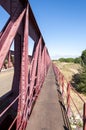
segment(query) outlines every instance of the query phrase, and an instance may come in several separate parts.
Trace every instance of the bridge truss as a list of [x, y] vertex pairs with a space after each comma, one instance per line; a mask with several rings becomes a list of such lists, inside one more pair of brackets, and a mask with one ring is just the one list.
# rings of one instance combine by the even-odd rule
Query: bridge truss
[[[9, 130], [13, 129], [20, 130], [25, 130], [26, 126], [27, 126], [27, 122], [30, 116], [32, 109], [40, 91], [47, 73], [50, 65], [51, 64], [51, 60], [47, 49], [42, 35], [38, 26], [35, 18], [29, 3], [28, 0], [0, 0], [0, 4], [10, 16], [10, 17], [0, 33], [0, 71], [1, 71], [4, 64], [5, 59], [8, 58], [8, 67], [10, 67], [11, 66], [10, 61], [10, 48], [13, 42], [14, 42], [14, 55], [13, 53], [14, 59], [14, 74], [12, 86], [12, 90], [7, 94], [3, 96], [2, 101], [7, 103], [3, 106], [5, 107], [0, 110], [0, 127], [1, 125], [3, 129], [2, 123], [4, 126], [4, 120], [8, 120], [7, 116], [10, 112], [12, 117], [13, 118], [9, 125], [7, 125], [7, 129]], [[54, 73], [55, 71], [56, 78], [61, 89], [62, 95], [66, 102], [67, 115], [70, 116], [71, 104], [72, 101], [75, 107], [82, 119], [83, 123], [83, 130], [86, 130], [86, 104], [82, 98], [75, 90], [71, 85], [71, 84], [66, 81], [63, 75], [55, 65], [53, 65]], [[83, 103], [83, 116], [82, 116], [77, 108], [77, 107], [72, 98], [70, 91], [72, 91], [76, 93]], [[29, 52], [28, 54], [29, 44], [29, 40], [30, 36], [32, 38], [34, 42], [34, 46], [32, 55], [30, 56], [31, 58], [32, 59], [28, 58]], [[0, 101], [0, 105], [2, 108], [2, 105]], [[9, 98], [9, 103], [6, 99], [8, 100]]]
[[[10, 126], [6, 129], [11, 130], [14, 126], [16, 130], [25, 130], [27, 123], [29, 117], [34, 103], [36, 99], [37, 98], [41, 88], [49, 67], [51, 63], [51, 60], [42, 35], [40, 31], [36, 21], [29, 3], [27, 0], [0, 0], [0, 5], [9, 13], [10, 17], [0, 33], [0, 71], [2, 68], [6, 57], [10, 51], [10, 47], [11, 47], [13, 40], [14, 42], [14, 76], [13, 80], [12, 89], [10, 93], [8, 94], [12, 100], [10, 100], [10, 104], [0, 113], [0, 124], [3, 122], [4, 118], [8, 111], [8, 110], [13, 109], [13, 111], [16, 111], [16, 115], [10, 125]], [[28, 40], [30, 36], [34, 40], [34, 44], [33, 53], [31, 57], [31, 63], [28, 59], [28, 54], [29, 43]], [[11, 92], [11, 97], [10, 95]]]

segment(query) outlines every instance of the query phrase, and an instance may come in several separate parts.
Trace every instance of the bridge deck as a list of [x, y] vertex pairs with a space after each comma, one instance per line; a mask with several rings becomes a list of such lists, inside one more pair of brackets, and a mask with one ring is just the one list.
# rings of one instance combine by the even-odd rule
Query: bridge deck
[[50, 68], [47, 75], [46, 79], [43, 86], [36, 103], [33, 109], [32, 113], [28, 122], [28, 124], [26, 130], [69, 130], [68, 125], [69, 124], [67, 118], [63, 105], [62, 104], [61, 106], [62, 102], [61, 96], [59, 92], [59, 88], [56, 84], [54, 73], [52, 67], [50, 67]]

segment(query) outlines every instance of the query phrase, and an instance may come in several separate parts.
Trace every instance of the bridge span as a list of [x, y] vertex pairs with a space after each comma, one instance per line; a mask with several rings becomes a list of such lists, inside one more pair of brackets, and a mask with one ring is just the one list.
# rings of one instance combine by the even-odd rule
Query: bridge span
[[26, 130], [70, 130], [70, 125], [67, 117], [66, 110], [65, 111], [64, 106], [62, 98], [60, 92], [59, 85], [58, 87], [57, 82], [55, 78], [54, 72], [52, 68], [52, 65], [49, 69], [49, 70], [44, 83], [40, 93], [38, 97], [34, 107], [32, 113], [28, 122]]
[[[5, 93], [3, 93], [0, 97], [0, 130], [70, 130], [71, 122], [72, 120], [72, 125], [76, 125], [75, 130], [81, 129], [86, 130], [86, 104], [85, 102], [79, 94], [65, 78], [58, 68], [57, 68], [55, 64], [53, 64], [44, 40], [35, 18], [29, 2], [27, 1], [29, 0], [0, 0], [0, 6], [2, 6], [5, 11], [10, 15], [10, 17], [5, 25], [2, 29], [0, 33], [0, 74], [2, 81], [1, 79], [0, 89], [2, 87], [2, 89], [7, 88], [11, 88], [9, 92]], [[72, 90], [73, 94], [77, 94], [80, 99], [82, 102], [82, 111], [79, 111], [72, 95], [71, 96], [71, 92]], [[8, 74], [7, 77], [2, 76], [1, 72], [3, 68], [7, 68], [11, 67], [12, 65], [14, 69], [14, 74], [13, 72]], [[32, 55], [28, 59], [29, 51], [28, 53], [29, 43], [29, 39], [30, 37], [34, 41], [34, 45]], [[72, 112], [71, 101], [77, 111], [80, 118], [80, 120], [77, 120], [75, 116], [73, 110]], [[11, 50], [10, 52], [11, 46], [13, 43], [14, 45], [14, 49], [13, 53]], [[12, 80], [11, 84], [6, 79], [10, 77], [8, 76], [12, 76], [10, 80]], [[12, 52], [12, 54], [13, 62], [11, 62], [11, 52]], [[8, 65], [6, 66], [5, 62], [8, 62]], [[4, 85], [4, 87], [2, 86], [2, 82]], [[4, 78], [5, 80], [2, 79]]]

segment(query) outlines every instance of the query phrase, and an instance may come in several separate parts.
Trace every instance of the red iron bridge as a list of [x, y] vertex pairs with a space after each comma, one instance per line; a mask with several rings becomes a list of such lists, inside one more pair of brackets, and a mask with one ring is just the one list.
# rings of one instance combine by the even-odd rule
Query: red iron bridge
[[[1, 74], [3, 68], [10, 68], [10, 67], [14, 68], [14, 74], [12, 84], [12, 89], [7, 93], [0, 97], [0, 130], [73, 130], [71, 129], [78, 130], [86, 130], [86, 104], [85, 102], [80, 95], [65, 78], [64, 76], [52, 61], [49, 55], [48, 49], [46, 47], [44, 39], [38, 26], [30, 5], [28, 1], [26, 0], [0, 0], [0, 7], [1, 5], [6, 12], [10, 15], [10, 17], [0, 33], [0, 72]], [[30, 57], [28, 53], [29, 45], [28, 38], [32, 38], [34, 42], [33, 52], [31, 56]], [[77, 94], [78, 98], [82, 101], [81, 111], [77, 106], [75, 101], [74, 98]], [[13, 53], [10, 49], [12, 44], [14, 44], [14, 50]], [[11, 56], [13, 56], [14, 61], [13, 65], [11, 61]], [[6, 60], [8, 64], [6, 67], [5, 62]], [[79, 118], [77, 120], [76, 116], [77, 114]]]

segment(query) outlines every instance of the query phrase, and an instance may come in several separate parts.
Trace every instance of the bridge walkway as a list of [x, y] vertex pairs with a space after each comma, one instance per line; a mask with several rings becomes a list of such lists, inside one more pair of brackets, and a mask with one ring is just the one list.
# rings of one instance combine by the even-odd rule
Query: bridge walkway
[[65, 111], [63, 103], [59, 89], [59, 87], [56, 82], [54, 73], [52, 67], [50, 67], [44, 83], [38, 98], [34, 107], [32, 113], [28, 122], [26, 130], [69, 130], [70, 128], [69, 123], [66, 112]]

